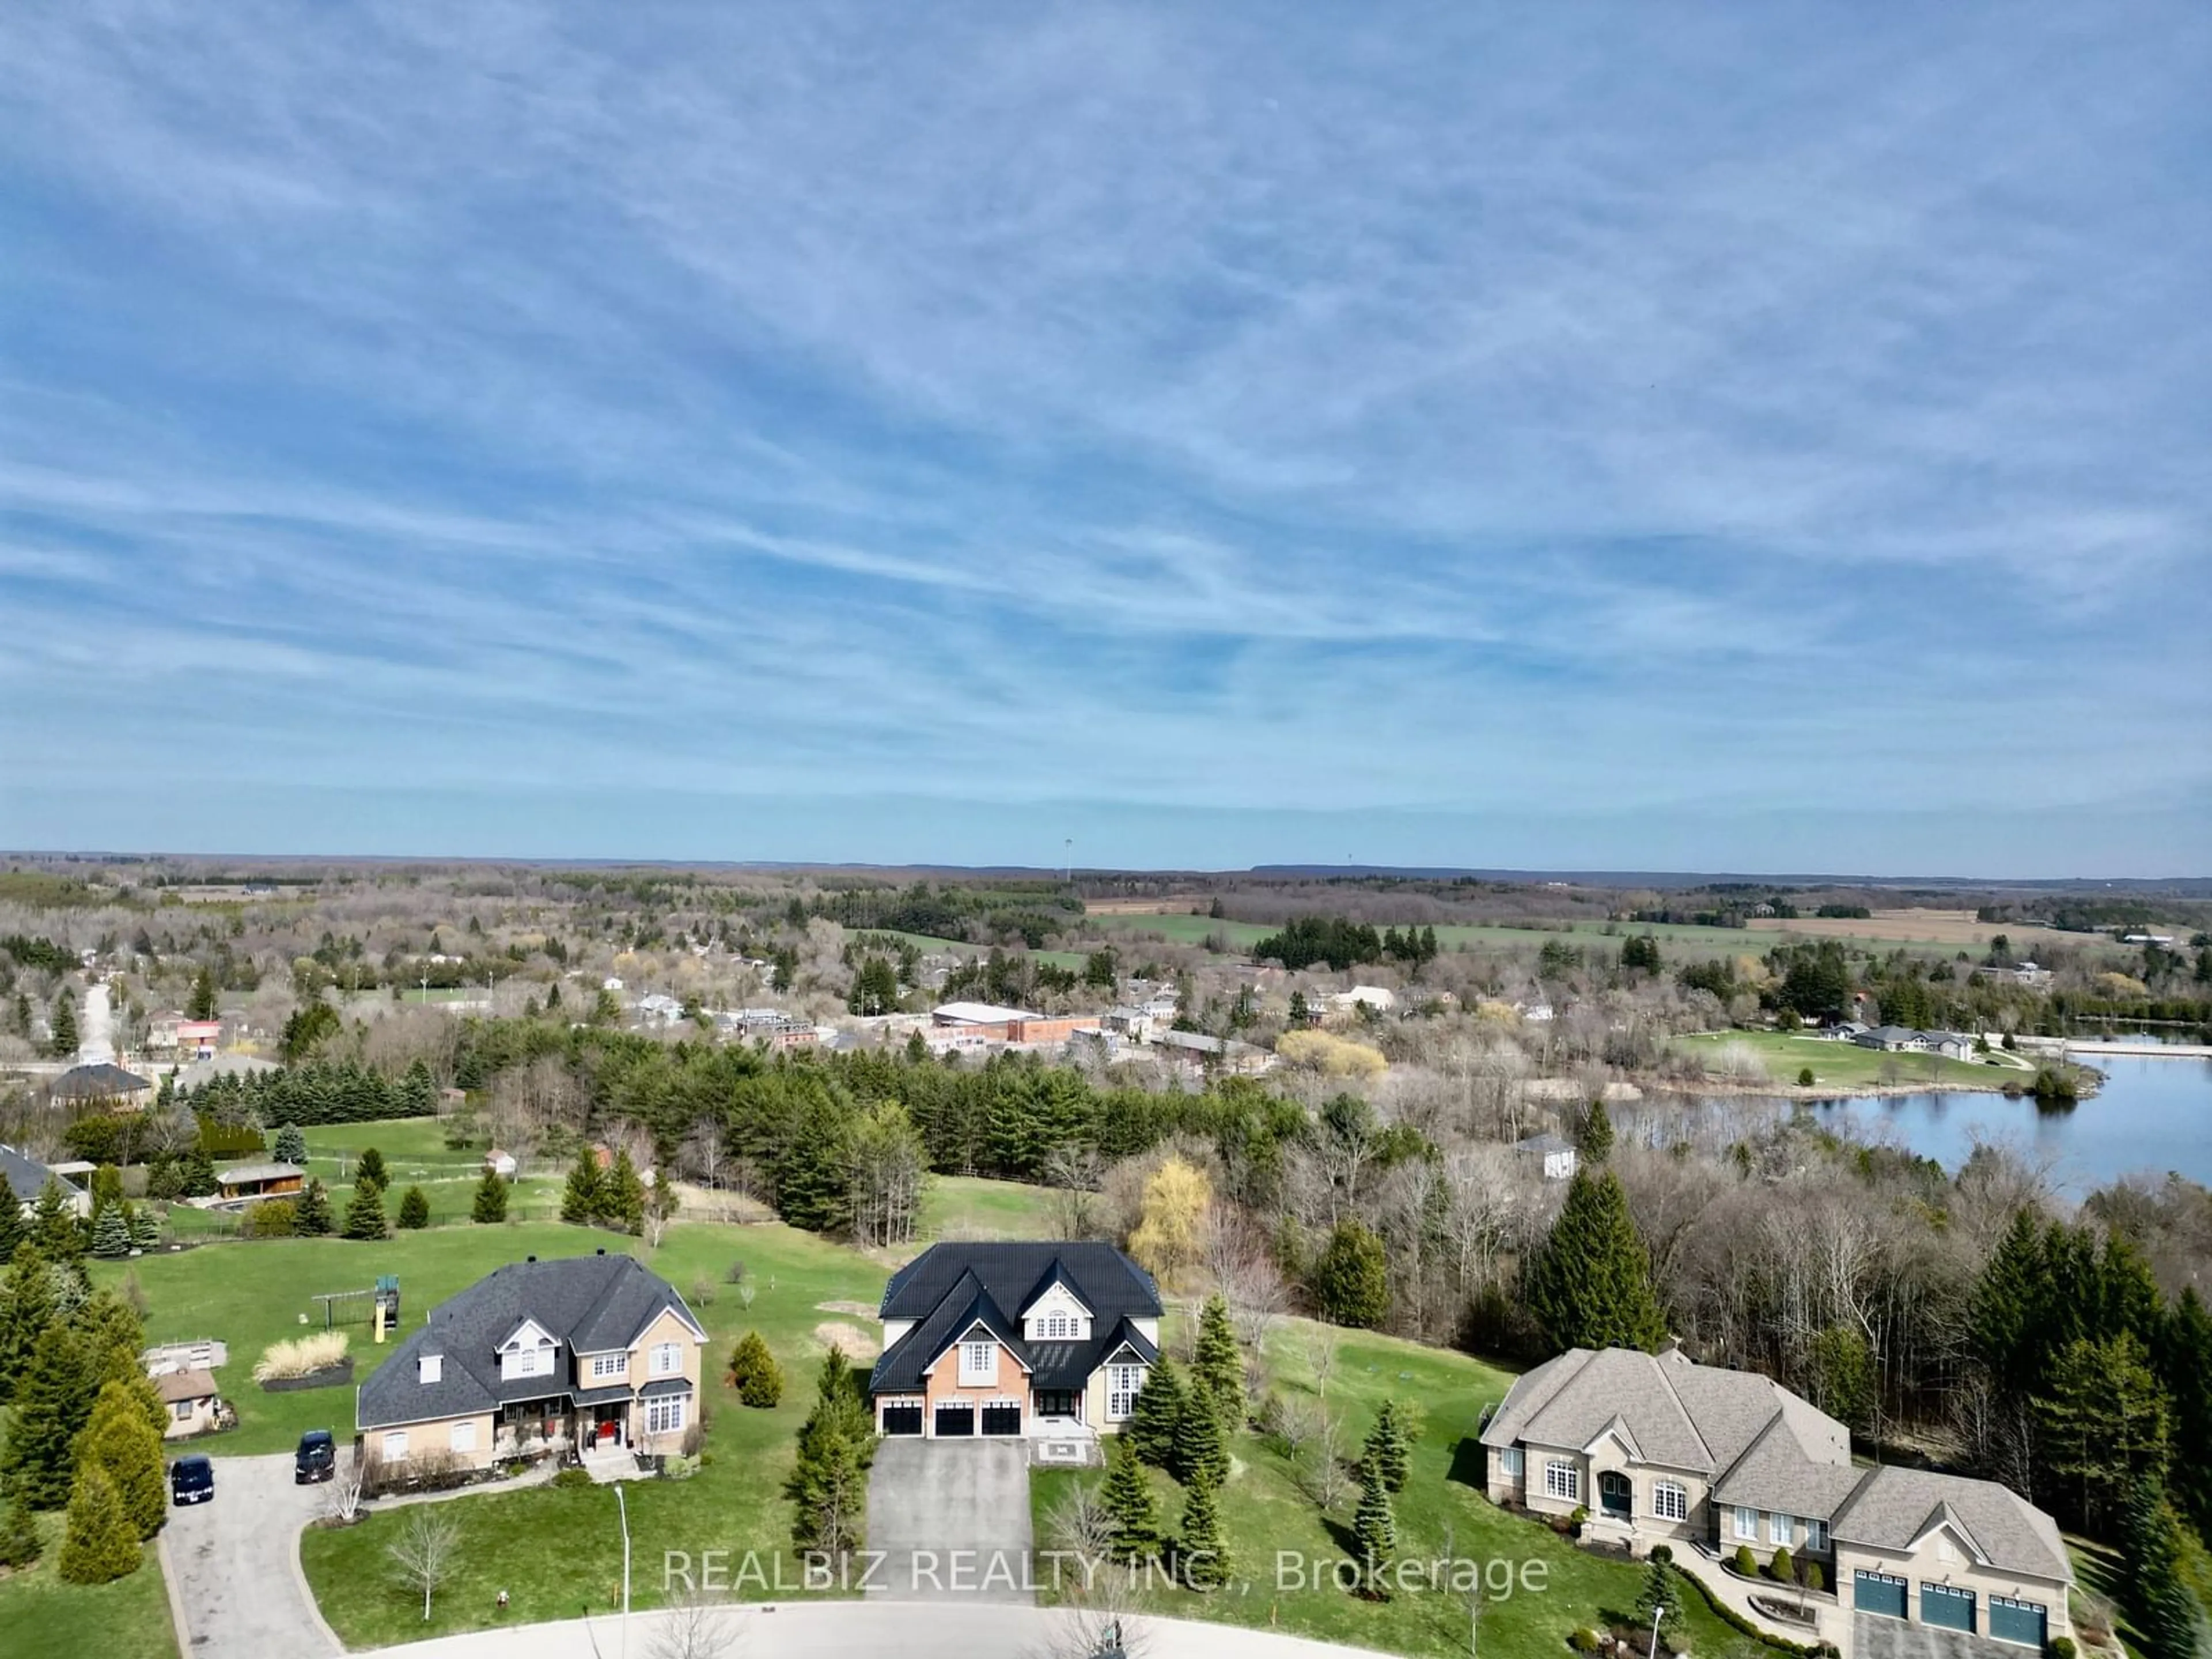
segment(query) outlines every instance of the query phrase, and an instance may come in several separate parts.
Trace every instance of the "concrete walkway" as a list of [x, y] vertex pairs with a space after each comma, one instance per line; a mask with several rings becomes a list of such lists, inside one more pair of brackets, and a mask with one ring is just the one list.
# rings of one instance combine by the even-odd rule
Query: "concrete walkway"
[[1759, 1630], [1801, 1646], [1817, 1639], [1848, 1652], [1849, 1614], [1832, 1597], [1806, 1593], [1802, 1601], [1816, 1620], [1813, 1627], [1773, 1619], [1751, 1607], [1752, 1597], [1795, 1604], [1797, 1592], [1770, 1581], [1749, 1582], [1731, 1573], [1718, 1561], [1693, 1548], [1677, 1552], [1674, 1564], [1710, 1590], [1715, 1599], [1752, 1622]]
[[[899, 1659], [1046, 1659], [1066, 1652], [1075, 1625], [1065, 1613], [1003, 1604], [854, 1601], [740, 1607], [730, 1610], [732, 1659], [854, 1659], [857, 1656], [897, 1655]], [[625, 1639], [618, 1616], [477, 1632], [377, 1650], [408, 1659], [647, 1659], [660, 1613], [635, 1615]], [[1224, 1625], [1146, 1617], [1128, 1620], [1124, 1631], [1133, 1659], [1367, 1659], [1374, 1651]]]

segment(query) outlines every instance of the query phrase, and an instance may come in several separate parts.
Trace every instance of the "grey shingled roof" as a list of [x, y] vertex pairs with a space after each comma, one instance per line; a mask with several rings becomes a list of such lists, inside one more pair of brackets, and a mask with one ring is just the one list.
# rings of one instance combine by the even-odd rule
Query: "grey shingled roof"
[[[1162, 1313], [1158, 1287], [1151, 1277], [1112, 1246], [1093, 1242], [939, 1243], [896, 1274], [884, 1290], [880, 1316], [917, 1322], [877, 1361], [870, 1382], [876, 1392], [913, 1392], [921, 1388], [923, 1373], [952, 1343], [980, 1321], [1030, 1370], [1033, 1387], [1079, 1388], [1109, 1354], [1128, 1341], [1152, 1364], [1158, 1354], [1130, 1321]], [[1091, 1338], [1086, 1341], [1026, 1342], [1020, 1334], [1020, 1314], [1055, 1282], [1062, 1285], [1092, 1313]]]
[[304, 1177], [306, 1172], [297, 1166], [282, 1161], [245, 1164], [217, 1170], [217, 1181], [224, 1184], [237, 1184], [246, 1182], [260, 1182], [292, 1177]]
[[1832, 1523], [1836, 1540], [1880, 1550], [1903, 1552], [1941, 1520], [1951, 1519], [1970, 1544], [1996, 1570], [2062, 1583], [2073, 1578], [2065, 1549], [2053, 1518], [2000, 1484], [1924, 1470], [1886, 1467], [1870, 1471]]
[[[617, 1254], [507, 1264], [436, 1307], [360, 1388], [356, 1427], [369, 1429], [490, 1410], [501, 1403], [599, 1393], [575, 1388], [573, 1356], [625, 1347], [665, 1310], [672, 1310], [696, 1332], [699, 1323], [675, 1289], [627, 1255]], [[528, 1319], [563, 1344], [553, 1375], [506, 1382], [501, 1377], [496, 1351]], [[418, 1358], [441, 1356], [440, 1381], [418, 1382]]]
[[[0, 1145], [0, 1175], [4, 1175], [8, 1188], [21, 1203], [28, 1204], [36, 1201], [47, 1180], [54, 1175], [48, 1167], [8, 1146]], [[62, 1182], [64, 1191], [74, 1191], [66, 1182]]]
[[1710, 1475], [1722, 1467], [1665, 1373], [1676, 1368], [1701, 1370], [1685, 1361], [1663, 1362], [1639, 1351], [1573, 1349], [1516, 1382], [1481, 1437], [1486, 1445], [1510, 1445], [1521, 1442], [1580, 1450], [1616, 1423], [1632, 1438], [1640, 1461]]
[[1714, 1502], [1826, 1520], [1834, 1516], [1862, 1480], [1862, 1472], [1850, 1465], [1847, 1446], [1825, 1442], [1817, 1432], [1808, 1436], [1799, 1413], [1784, 1406], [1714, 1485]]
[[58, 1076], [49, 1088], [53, 1098], [80, 1100], [109, 1098], [149, 1091], [155, 1086], [149, 1080], [109, 1062], [95, 1062], [73, 1067]]

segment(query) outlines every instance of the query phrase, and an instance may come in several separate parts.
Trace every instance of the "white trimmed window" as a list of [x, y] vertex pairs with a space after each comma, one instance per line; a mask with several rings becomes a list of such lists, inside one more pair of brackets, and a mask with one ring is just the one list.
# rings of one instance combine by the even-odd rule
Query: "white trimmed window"
[[509, 1352], [503, 1357], [501, 1370], [503, 1378], [523, 1378], [552, 1375], [553, 1368], [553, 1349], [534, 1347]]
[[1136, 1398], [1143, 1386], [1146, 1372], [1142, 1365], [1117, 1364], [1108, 1367], [1107, 1417], [1110, 1422], [1127, 1419], [1133, 1413]]
[[1785, 1513], [1775, 1512], [1769, 1515], [1769, 1542], [1778, 1546], [1788, 1546], [1793, 1540], [1792, 1517]]
[[660, 1377], [680, 1374], [683, 1369], [681, 1345], [674, 1342], [657, 1344], [650, 1350], [650, 1372], [653, 1376]]
[[1678, 1482], [1662, 1480], [1655, 1483], [1652, 1489], [1652, 1513], [1656, 1519], [1684, 1522], [1688, 1517], [1688, 1495], [1686, 1488]]
[[958, 1371], [959, 1382], [962, 1386], [988, 1385], [997, 1381], [996, 1345], [990, 1340], [965, 1341], [961, 1345]]
[[646, 1426], [647, 1433], [655, 1435], [682, 1431], [685, 1425], [687, 1401], [681, 1396], [653, 1399], [646, 1402]]
[[1523, 1449], [1517, 1446], [1501, 1448], [1500, 1459], [1500, 1473], [1517, 1479], [1523, 1474], [1525, 1467], [1525, 1455]]
[[591, 1364], [591, 1375], [593, 1379], [622, 1378], [627, 1372], [627, 1354], [617, 1352], [593, 1355]]
[[1826, 1552], [1829, 1547], [1826, 1522], [1808, 1516], [1805, 1521], [1805, 1549], [1813, 1552]]
[[1045, 1315], [1040, 1322], [1042, 1327], [1040, 1334], [1046, 1340], [1072, 1340], [1076, 1336], [1075, 1320], [1072, 1315], [1060, 1311], [1053, 1311]]
[[383, 1437], [382, 1455], [386, 1463], [403, 1461], [408, 1456], [408, 1435], [405, 1430], [388, 1431]]
[[1545, 1491], [1548, 1497], [1571, 1501], [1580, 1501], [1580, 1472], [1575, 1464], [1563, 1460], [1552, 1460], [1547, 1462], [1545, 1471]]
[[477, 1449], [477, 1421], [473, 1419], [454, 1421], [450, 1427], [450, 1449], [456, 1453], [473, 1453]]
[[1756, 1542], [1759, 1536], [1759, 1512], [1755, 1510], [1739, 1506], [1733, 1510], [1733, 1536], [1740, 1541]]
[[172, 1408], [173, 1419], [178, 1421], [185, 1421], [190, 1419], [193, 1414], [194, 1407], [192, 1402], [188, 1401], [181, 1401], [174, 1403]]

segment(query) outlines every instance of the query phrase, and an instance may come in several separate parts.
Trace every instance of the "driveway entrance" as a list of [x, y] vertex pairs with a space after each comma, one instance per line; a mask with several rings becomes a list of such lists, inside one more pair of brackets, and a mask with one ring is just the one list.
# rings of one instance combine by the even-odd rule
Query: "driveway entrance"
[[292, 1454], [214, 1459], [216, 1497], [207, 1504], [171, 1510], [160, 1540], [185, 1625], [183, 1650], [196, 1659], [302, 1659], [334, 1651], [307, 1595], [296, 1565], [296, 1536], [319, 1510], [325, 1486], [295, 1485]]
[[870, 1478], [866, 1547], [883, 1555], [872, 1581], [875, 1593], [890, 1599], [1030, 1602], [1031, 1528], [1026, 1445], [1021, 1441], [973, 1437], [946, 1440], [916, 1438], [886, 1439], [878, 1444]]

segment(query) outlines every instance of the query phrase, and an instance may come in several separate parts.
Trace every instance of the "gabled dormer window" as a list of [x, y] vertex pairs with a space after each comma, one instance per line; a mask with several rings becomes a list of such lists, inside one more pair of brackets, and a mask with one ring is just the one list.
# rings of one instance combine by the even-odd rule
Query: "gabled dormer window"
[[966, 1340], [959, 1346], [959, 1382], [961, 1386], [988, 1385], [997, 1380], [996, 1345], [989, 1340]]

